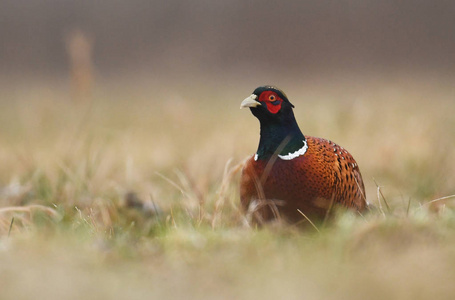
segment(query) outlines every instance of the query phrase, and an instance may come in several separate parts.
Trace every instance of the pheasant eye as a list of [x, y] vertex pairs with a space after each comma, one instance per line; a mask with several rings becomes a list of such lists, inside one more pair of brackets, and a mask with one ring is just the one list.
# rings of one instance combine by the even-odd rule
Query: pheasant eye
[[270, 95], [269, 98], [270, 101], [275, 101], [276, 99], [276, 97], [274, 95]]

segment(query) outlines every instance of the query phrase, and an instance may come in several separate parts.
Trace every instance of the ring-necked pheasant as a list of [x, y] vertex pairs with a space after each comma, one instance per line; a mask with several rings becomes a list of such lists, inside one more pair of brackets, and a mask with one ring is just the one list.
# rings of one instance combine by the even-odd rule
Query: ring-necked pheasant
[[337, 144], [325, 139], [303, 135], [295, 119], [292, 105], [283, 91], [275, 87], [269, 86], [260, 86], [242, 102], [240, 108], [249, 107], [253, 115], [260, 120], [260, 140], [256, 154], [247, 161], [242, 171], [240, 187], [241, 207], [246, 212], [252, 212], [253, 219], [258, 223], [283, 217], [290, 222], [298, 222], [304, 219], [302, 213], [309, 218], [325, 218], [334, 205], [339, 205], [362, 212], [366, 206], [364, 185], [358, 165], [350, 153]]

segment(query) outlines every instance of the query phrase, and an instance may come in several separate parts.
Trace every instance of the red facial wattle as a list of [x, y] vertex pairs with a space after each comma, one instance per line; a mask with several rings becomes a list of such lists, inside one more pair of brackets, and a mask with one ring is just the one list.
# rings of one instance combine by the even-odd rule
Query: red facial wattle
[[271, 91], [266, 91], [260, 94], [259, 101], [261, 102], [265, 102], [268, 110], [272, 113], [275, 114], [279, 112], [281, 108], [281, 105], [283, 101], [275, 92]]

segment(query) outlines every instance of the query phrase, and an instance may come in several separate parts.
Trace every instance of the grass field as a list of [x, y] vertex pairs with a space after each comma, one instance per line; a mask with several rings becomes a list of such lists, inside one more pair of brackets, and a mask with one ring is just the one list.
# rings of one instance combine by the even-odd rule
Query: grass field
[[455, 89], [450, 79], [398, 76], [380, 80], [333, 80], [281, 85], [295, 106], [296, 117], [304, 134], [328, 138], [349, 149], [359, 164], [366, 186], [368, 200], [379, 209], [363, 217], [342, 213], [334, 222], [323, 227], [302, 230], [277, 224], [261, 229], [248, 227], [239, 211], [238, 180], [242, 161], [257, 149], [259, 127], [257, 120], [246, 110], [239, 111], [239, 103], [261, 83], [205, 87], [134, 84], [100, 84], [87, 103], [74, 103], [66, 85], [43, 83], [4, 86], [0, 95], [0, 263], [1, 299], [356, 299], [453, 299], [455, 295], [455, 198], [449, 197], [455, 193]]

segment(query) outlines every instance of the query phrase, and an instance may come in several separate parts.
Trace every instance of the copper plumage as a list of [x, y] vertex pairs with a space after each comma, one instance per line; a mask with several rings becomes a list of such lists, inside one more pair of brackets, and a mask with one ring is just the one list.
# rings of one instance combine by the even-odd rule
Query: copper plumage
[[303, 221], [305, 216], [313, 220], [325, 218], [335, 206], [340, 206], [360, 212], [366, 208], [365, 189], [361, 174], [357, 163], [349, 152], [333, 142], [320, 138], [303, 135], [298, 126], [292, 110], [294, 106], [289, 101], [284, 93], [276, 87], [264, 86], [256, 89], [251, 96], [243, 101], [241, 107], [249, 107], [254, 115], [259, 119], [261, 127], [261, 136], [259, 146], [255, 156], [248, 159], [243, 169], [240, 185], [241, 206], [244, 212], [253, 216], [253, 221], [261, 223], [280, 218], [292, 223]]

